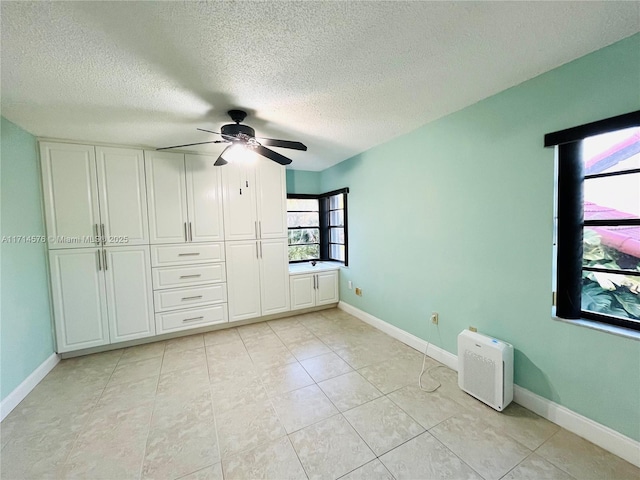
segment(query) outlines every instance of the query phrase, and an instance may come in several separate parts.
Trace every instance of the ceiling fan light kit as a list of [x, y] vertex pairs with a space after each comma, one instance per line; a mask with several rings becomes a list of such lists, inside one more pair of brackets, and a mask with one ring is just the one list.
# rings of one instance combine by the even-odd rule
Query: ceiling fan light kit
[[[232, 156], [238, 156], [238, 152], [233, 152], [229, 149], [239, 150], [244, 149], [263, 156], [282, 165], [286, 165], [291, 164], [292, 160], [266, 147], [268, 146], [306, 151], [307, 147], [300, 142], [293, 141], [262, 138], [256, 139], [255, 135], [255, 131], [251, 126], [240, 124], [246, 118], [247, 114], [244, 110], [231, 109], [227, 113], [235, 123], [223, 125], [220, 132], [216, 132], [198, 128], [198, 130], [219, 135], [224, 139], [206, 142], [202, 142], [159, 148], [156, 150], [162, 150], [199, 145], [215, 143], [231, 143], [222, 152], [214, 164], [216, 166], [221, 166], [227, 164]], [[225, 152], [228, 158], [224, 158]]]

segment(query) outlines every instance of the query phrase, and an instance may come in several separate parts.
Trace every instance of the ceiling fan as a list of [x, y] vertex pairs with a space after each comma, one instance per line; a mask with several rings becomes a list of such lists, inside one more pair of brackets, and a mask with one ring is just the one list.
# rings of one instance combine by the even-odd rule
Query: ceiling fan
[[249, 126], [239, 124], [244, 120], [247, 115], [245, 111], [232, 109], [227, 112], [231, 118], [236, 123], [223, 125], [220, 133], [199, 128], [196, 130], [216, 134], [221, 136], [224, 140], [218, 140], [202, 142], [159, 148], [156, 150], [162, 150], [206, 144], [217, 143], [231, 143], [222, 152], [214, 164], [216, 166], [221, 166], [229, 163], [223, 156], [232, 148], [244, 148], [259, 154], [282, 165], [286, 165], [291, 164], [292, 160], [266, 147], [268, 146], [292, 149], [306, 151], [307, 147], [300, 142], [255, 137], [255, 130]]

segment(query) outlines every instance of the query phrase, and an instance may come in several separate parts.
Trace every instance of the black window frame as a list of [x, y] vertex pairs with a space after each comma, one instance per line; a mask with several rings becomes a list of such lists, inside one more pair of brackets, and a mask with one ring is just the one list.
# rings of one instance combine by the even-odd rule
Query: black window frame
[[[582, 141], [586, 138], [629, 128], [640, 127], [640, 110], [545, 135], [544, 140], [544, 147], [557, 147], [557, 212], [556, 315], [561, 318], [571, 320], [586, 319], [614, 326], [640, 331], [640, 321], [583, 310], [581, 306], [582, 286], [582, 272], [599, 270], [592, 267], [583, 267], [583, 227], [593, 226], [634, 225], [640, 226], [640, 219], [610, 220], [584, 220], [583, 186], [585, 179], [598, 178], [612, 174], [597, 174], [585, 175], [583, 170], [582, 149]], [[640, 276], [640, 272], [610, 269], [607, 273], [620, 273], [625, 275]]]
[[[313, 199], [318, 201], [319, 209], [320, 247], [320, 257], [316, 261], [334, 261], [342, 263], [348, 267], [349, 254], [348, 243], [348, 218], [347, 207], [349, 188], [340, 189], [320, 194], [287, 194], [287, 199]], [[345, 248], [345, 258], [344, 262], [330, 257], [330, 244], [331, 246], [330, 231], [331, 227], [333, 227], [330, 223], [330, 197], [340, 194], [343, 194], [344, 236], [345, 240], [344, 244]], [[304, 260], [290, 260], [289, 263], [299, 263], [312, 261], [314, 259], [308, 259]], [[289, 230], [304, 228], [316, 228], [314, 227], [288, 227]]]

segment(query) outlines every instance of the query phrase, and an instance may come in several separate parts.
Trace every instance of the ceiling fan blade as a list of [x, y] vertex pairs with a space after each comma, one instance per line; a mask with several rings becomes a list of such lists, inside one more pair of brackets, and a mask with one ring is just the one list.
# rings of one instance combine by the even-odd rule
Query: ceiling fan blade
[[292, 160], [280, 154], [261, 145], [253, 147], [254, 151], [259, 154], [282, 165], [287, 165], [292, 163]]
[[303, 143], [295, 141], [279, 140], [275, 139], [263, 138], [260, 137], [259, 140], [262, 145], [268, 146], [285, 148], [297, 150], [306, 151], [307, 147]]
[[197, 130], [209, 133], [217, 134], [218, 135], [222, 135], [218, 132], [216, 132], [204, 129], [198, 128], [197, 129]]
[[223, 150], [214, 164], [214, 166], [222, 166], [227, 164], [229, 162], [223, 158], [224, 153], [231, 147], [229, 146]]
[[207, 144], [218, 143], [227, 143], [227, 142], [219, 140], [214, 141], [202, 142], [188, 144], [178, 145], [166, 147], [158, 148], [156, 149], [157, 151], [171, 149], [190, 146]]

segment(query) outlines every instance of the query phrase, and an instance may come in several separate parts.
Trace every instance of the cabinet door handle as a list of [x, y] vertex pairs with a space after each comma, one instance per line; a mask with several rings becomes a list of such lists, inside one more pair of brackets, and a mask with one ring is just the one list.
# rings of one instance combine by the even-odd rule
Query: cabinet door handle
[[313, 280], [313, 288], [315, 291], [316, 287], [316, 276], [314, 275], [312, 276]]
[[184, 319], [183, 318], [182, 323], [186, 323], [188, 322], [200, 320], [204, 319], [204, 316], [198, 316], [200, 317], [196, 317]]
[[258, 242], [256, 242], [256, 258], [259, 258], [258, 247]]
[[192, 231], [192, 224], [193, 223], [189, 222], [189, 241], [193, 242]]
[[100, 245], [99, 234], [98, 226], [97, 222], [94, 226], [95, 242], [98, 247]]
[[98, 271], [101, 271], [102, 269], [101, 262], [101, 258], [100, 249], [99, 249], [96, 251], [97, 255]]
[[185, 242], [188, 242], [187, 224], [185, 221], [184, 223], [184, 232]]
[[196, 278], [201, 276], [201, 274], [192, 274], [188, 275], [182, 275], [178, 278], [182, 279], [191, 278]]
[[[105, 245], [106, 241], [105, 231], [104, 224], [101, 224], [101, 231], [102, 245]], [[106, 268], [105, 269], [106, 271]]]
[[108, 270], [107, 259], [106, 249], [103, 249], [103, 256], [104, 270], [106, 271]]
[[184, 297], [180, 300], [184, 301], [189, 300], [194, 300], [203, 298], [203, 295], [198, 295], [196, 296]]
[[200, 252], [191, 252], [187, 253], [179, 253], [178, 256], [196, 256], [200, 255]]

